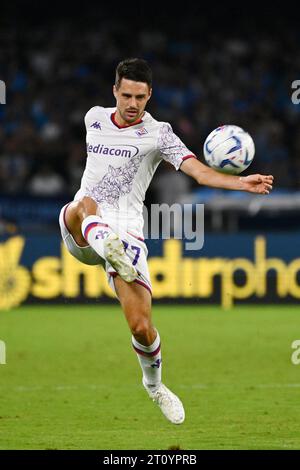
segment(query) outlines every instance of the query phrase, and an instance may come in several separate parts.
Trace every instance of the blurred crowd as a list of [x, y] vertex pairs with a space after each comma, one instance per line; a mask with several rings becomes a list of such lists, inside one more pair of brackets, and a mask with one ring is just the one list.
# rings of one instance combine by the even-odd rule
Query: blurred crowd
[[[109, 21], [81, 26], [70, 20], [22, 28], [1, 27], [0, 78], [5, 81], [7, 89], [6, 104], [0, 106], [0, 194], [72, 197], [78, 189], [86, 157], [84, 115], [94, 105], [115, 106], [112, 91], [115, 69], [119, 61], [127, 57], [142, 57], [148, 60], [153, 70], [153, 96], [147, 109], [156, 119], [170, 122], [174, 130], [191, 150], [203, 161], [202, 146], [208, 133], [221, 124], [236, 124], [246, 129], [253, 137], [256, 147], [256, 158], [249, 170], [275, 175], [276, 187], [294, 190], [300, 188], [300, 106], [291, 103], [292, 81], [300, 78], [300, 34], [296, 28], [286, 29], [278, 35], [271, 35], [259, 30], [254, 34], [244, 34], [223, 36], [203, 23], [196, 22], [191, 19], [185, 22], [185, 34], [178, 34], [175, 28], [137, 28], [133, 38], [131, 29], [121, 21]], [[173, 187], [178, 177], [167, 165], [162, 165], [152, 190], [155, 199], [159, 199], [159, 178], [164, 181], [162, 186], [167, 196], [166, 186]], [[193, 190], [195, 183], [184, 177], [181, 181], [182, 193]]]

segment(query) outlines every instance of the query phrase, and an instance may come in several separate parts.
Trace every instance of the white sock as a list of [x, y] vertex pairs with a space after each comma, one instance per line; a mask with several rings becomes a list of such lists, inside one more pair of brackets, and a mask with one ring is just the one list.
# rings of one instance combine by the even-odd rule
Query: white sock
[[81, 227], [82, 233], [84, 238], [89, 244], [98, 254], [100, 256], [105, 260], [104, 249], [104, 241], [107, 237], [112, 231], [110, 227], [104, 222], [102, 218], [96, 215], [90, 215], [83, 220]]
[[147, 346], [140, 344], [132, 335], [132, 343], [133, 347], [137, 354], [138, 359], [143, 372], [143, 381], [145, 385], [152, 388], [156, 388], [161, 382], [161, 377], [162, 369], [161, 365], [162, 361], [161, 357], [160, 338], [158, 331], [157, 335], [152, 345]]

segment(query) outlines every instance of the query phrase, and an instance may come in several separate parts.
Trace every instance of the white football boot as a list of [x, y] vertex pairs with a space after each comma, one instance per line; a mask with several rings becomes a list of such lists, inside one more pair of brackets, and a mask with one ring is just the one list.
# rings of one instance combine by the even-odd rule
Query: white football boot
[[184, 422], [185, 417], [185, 413], [183, 405], [179, 398], [172, 392], [162, 383], [153, 391], [142, 382], [149, 395], [152, 400], [160, 407], [162, 412], [168, 420], [174, 424], [180, 424]]
[[137, 278], [138, 274], [130, 259], [126, 253], [124, 247], [123, 243], [117, 234], [112, 233], [104, 240], [104, 251], [106, 259], [117, 272], [124, 281], [128, 282], [132, 282]]

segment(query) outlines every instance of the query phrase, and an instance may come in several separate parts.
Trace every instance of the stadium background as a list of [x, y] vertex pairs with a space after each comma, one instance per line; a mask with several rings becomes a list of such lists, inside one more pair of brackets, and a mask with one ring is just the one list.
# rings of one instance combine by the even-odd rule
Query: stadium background
[[[84, 288], [89, 281], [79, 273], [74, 278], [72, 288], [66, 285], [66, 256], [60, 251], [57, 218], [60, 206], [72, 199], [79, 185], [86, 158], [83, 118], [87, 110], [98, 103], [108, 107], [114, 104], [111, 89], [116, 65], [123, 57], [138, 56], [148, 59], [154, 72], [154, 93], [148, 110], [158, 119], [169, 121], [185, 143], [203, 161], [202, 146], [205, 138], [212, 129], [223, 123], [235, 123], [248, 130], [255, 140], [256, 157], [248, 172], [272, 173], [275, 178], [275, 190], [269, 198], [263, 198], [199, 187], [185, 175], [175, 172], [166, 164], [161, 164], [147, 195], [145, 204], [182, 202], [205, 204], [205, 242], [203, 250], [181, 255], [201, 259], [210, 259], [213, 267], [197, 268], [196, 263], [186, 275], [191, 280], [185, 294], [157, 268], [153, 273], [154, 297], [221, 302], [222, 276], [228, 269], [228, 259], [245, 258], [253, 263], [235, 264], [230, 271], [232, 295], [241, 299], [265, 301], [280, 300], [297, 302], [300, 296], [299, 263], [296, 247], [299, 239], [300, 169], [299, 105], [291, 103], [292, 85], [299, 69], [298, 43], [299, 33], [292, 20], [276, 16], [276, 10], [261, 12], [259, 18], [249, 17], [247, 13], [232, 11], [234, 25], [219, 21], [228, 8], [202, 15], [200, 7], [192, 6], [178, 28], [178, 11], [163, 10], [153, 21], [138, 7], [133, 14], [123, 6], [116, 17], [107, 9], [93, 7], [93, 15], [76, 7], [61, 9], [58, 17], [54, 8], [47, 5], [43, 13], [26, 2], [20, 2], [22, 6], [6, 6], [7, 14], [2, 18], [1, 39], [1, 78], [7, 85], [7, 104], [0, 107], [0, 211], [2, 240], [9, 237], [12, 242], [0, 245], [5, 258], [11, 260], [1, 266], [2, 306], [23, 302], [96, 299], [102, 294], [107, 297], [108, 288]], [[154, 240], [149, 245], [150, 256], [161, 256], [161, 270], [166, 272], [163, 243]], [[213, 272], [213, 288], [201, 288], [207, 269]], [[265, 254], [257, 255], [257, 239], [264, 236]], [[257, 280], [268, 284], [264, 290], [250, 283], [254, 275]], [[23, 265], [23, 282], [18, 272], [17, 265]], [[174, 269], [180, 271], [180, 255]], [[281, 278], [285, 278], [287, 285], [280, 288]]]
[[[147, 6], [119, 6], [114, 13], [109, 7], [90, 2], [88, 6], [48, 3], [39, 8], [31, 1], [2, 5], [0, 35], [0, 79], [6, 83], [6, 104], [0, 104], [0, 338], [8, 344], [8, 364], [0, 369], [0, 409], [6, 431], [0, 437], [0, 448], [164, 448], [170, 444], [194, 448], [299, 448], [299, 427], [295, 426], [298, 371], [290, 362], [290, 344], [299, 334], [300, 262], [299, 250], [300, 220], [300, 106], [292, 103], [292, 81], [300, 79], [299, 28], [292, 12], [285, 16], [280, 7], [260, 8], [259, 15], [222, 5], [207, 11], [196, 5], [169, 9], [161, 5], [158, 13]], [[149, 61], [154, 73], [154, 92], [148, 109], [157, 119], [169, 121], [177, 134], [203, 162], [202, 145], [209, 132], [220, 124], [231, 123], [245, 128], [253, 137], [256, 147], [255, 160], [246, 173], [259, 172], [275, 175], [274, 191], [269, 197], [262, 197], [197, 187], [194, 182], [165, 164], [161, 164], [149, 189], [145, 203], [205, 203], [205, 240], [203, 250], [185, 253], [183, 244], [177, 240], [148, 240], [149, 260], [154, 288], [154, 314], [162, 332], [176, 335], [177, 343], [165, 346], [166, 358], [173, 358], [187, 373], [186, 389], [178, 390], [188, 398], [188, 385], [207, 402], [207, 409], [199, 411], [196, 396], [189, 405], [193, 428], [172, 434], [162, 425], [158, 414], [152, 419], [151, 403], [137, 423], [129, 421], [126, 436], [118, 436], [118, 421], [110, 422], [111, 405], [117, 408], [115, 420], [126, 420], [126, 400], [130, 392], [144, 408], [144, 396], [136, 391], [136, 376], [128, 386], [126, 371], [135, 364], [124, 362], [121, 387], [117, 377], [98, 363], [99, 346], [110, 367], [117, 367], [118, 358], [112, 355], [107, 330], [114, 327], [119, 341], [115, 353], [126, 354], [128, 347], [125, 326], [119, 327], [114, 314], [119, 308], [107, 285], [102, 270], [77, 264], [62, 248], [57, 220], [60, 208], [73, 197], [79, 185], [86, 158], [83, 116], [95, 104], [113, 106], [112, 88], [115, 67], [121, 59], [132, 56], [143, 57]], [[91, 394], [100, 392], [101, 414], [89, 419], [89, 432], [81, 416], [87, 411], [80, 408], [76, 398], [91, 400], [87, 413], [93, 414]], [[120, 406], [116, 392], [107, 392], [94, 376], [94, 370], [106, 379], [108, 388], [122, 387], [125, 410]], [[141, 431], [153, 419], [159, 434], [155, 437]], [[67, 412], [68, 402], [79, 407], [70, 421]], [[28, 422], [22, 418], [30, 404], [30, 432], [26, 438]], [[197, 356], [210, 358], [201, 372]], [[44, 433], [40, 434], [41, 416], [48, 416]], [[168, 377], [176, 385], [177, 376], [171, 367]], [[220, 405], [220, 394], [226, 398], [227, 412]], [[180, 349], [187, 352], [189, 363], [179, 356]], [[66, 419], [71, 430], [59, 431]], [[228, 309], [225, 318], [219, 304]], [[215, 364], [226, 360], [224, 369]], [[199, 436], [199, 426], [208, 432]], [[177, 326], [170, 324], [171, 313]], [[53, 355], [52, 344], [60, 353]]]

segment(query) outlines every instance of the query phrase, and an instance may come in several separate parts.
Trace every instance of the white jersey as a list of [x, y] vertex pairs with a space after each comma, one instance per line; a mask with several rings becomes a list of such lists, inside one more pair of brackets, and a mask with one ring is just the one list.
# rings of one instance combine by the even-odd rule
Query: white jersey
[[114, 115], [117, 108], [107, 108], [96, 106], [88, 111], [85, 117], [87, 156], [86, 165], [81, 182], [81, 186], [74, 199], [78, 199], [84, 196], [88, 196], [95, 200], [99, 206], [103, 217], [123, 219], [137, 235], [141, 236], [143, 228], [143, 205], [146, 191], [159, 164], [163, 159], [172, 164], [177, 171], [185, 159], [195, 156], [173, 132], [169, 123], [156, 121], [148, 112], [145, 112], [142, 119], [133, 125], [122, 127], [115, 122]]

